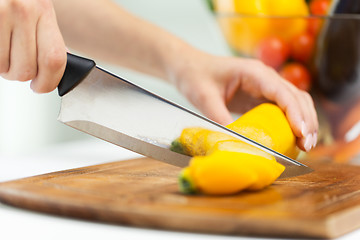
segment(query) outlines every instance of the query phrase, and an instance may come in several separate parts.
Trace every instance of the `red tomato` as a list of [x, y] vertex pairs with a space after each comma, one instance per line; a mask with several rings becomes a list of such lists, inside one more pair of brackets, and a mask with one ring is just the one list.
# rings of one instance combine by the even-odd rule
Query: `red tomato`
[[276, 37], [269, 37], [260, 42], [257, 48], [255, 53], [255, 57], [259, 59], [264, 63], [269, 66], [274, 67], [272, 68], [278, 69], [287, 59], [289, 57], [290, 49], [288, 45], [285, 41], [280, 38]]
[[332, 0], [312, 0], [310, 3], [309, 8], [310, 6], [310, 13], [314, 15], [326, 15], [330, 5], [331, 1]]
[[312, 56], [314, 48], [315, 42], [314, 38], [311, 34], [307, 33], [303, 33], [295, 37], [294, 38], [290, 44], [290, 54], [293, 59], [304, 63], [308, 62]]
[[322, 19], [315, 17], [309, 17], [308, 20], [307, 28], [307, 32], [311, 34], [316, 37], [318, 34], [322, 26], [324, 19]]
[[289, 63], [284, 66], [280, 71], [280, 75], [300, 89], [306, 91], [310, 90], [311, 82], [311, 77], [309, 72], [306, 68], [306, 67], [299, 63]]

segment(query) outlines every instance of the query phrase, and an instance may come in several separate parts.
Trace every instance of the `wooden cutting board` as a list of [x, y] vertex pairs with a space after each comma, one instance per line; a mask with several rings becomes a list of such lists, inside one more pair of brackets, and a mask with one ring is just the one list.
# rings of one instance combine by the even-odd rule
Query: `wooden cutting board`
[[309, 174], [294, 178], [280, 180], [271, 186], [262, 191], [256, 192], [245, 192], [230, 196], [209, 196], [197, 195], [189, 196], [179, 193], [177, 185], [177, 175], [181, 169], [147, 158], [141, 158], [57, 172], [8, 182], [0, 183], [0, 201], [18, 207], [60, 215], [141, 227], [222, 234], [291, 237], [310, 237], [331, 238], [339, 236], [360, 227], [360, 167], [330, 163], [306, 163], [316, 170]]

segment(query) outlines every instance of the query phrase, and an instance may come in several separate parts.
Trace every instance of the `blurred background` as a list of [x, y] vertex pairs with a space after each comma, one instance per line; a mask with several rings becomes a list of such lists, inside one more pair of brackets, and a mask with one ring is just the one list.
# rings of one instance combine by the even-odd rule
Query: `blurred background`
[[[360, 158], [360, 2], [355, 0], [255, 0], [151, 0], [114, 0], [134, 14], [155, 24], [171, 32], [197, 48], [216, 55], [253, 57], [257, 58], [276, 70], [281, 75], [296, 86], [310, 93], [314, 98], [320, 122], [319, 146], [304, 157], [341, 162], [348, 162]], [[13, 82], [0, 79], [0, 155], [24, 155], [44, 149], [59, 143], [83, 140], [93, 138], [62, 124], [57, 121], [60, 103], [60, 99], [55, 91], [49, 94], [38, 95], [32, 92], [28, 83]], [[155, 93], [193, 110], [197, 111], [174, 87], [161, 80], [125, 69], [113, 66], [97, 61], [98, 65]]]
[[[33, 93], [29, 87], [29, 83], [23, 83], [8, 81], [0, 78], [0, 155], [22, 155], [41, 150], [58, 143], [88, 139], [93, 138], [62, 124], [57, 121], [57, 116], [59, 111], [60, 101], [56, 91], [46, 94], [41, 95]], [[146, 0], [115, 0], [121, 5], [133, 13], [164, 28], [183, 39], [189, 43], [205, 51], [221, 55], [227, 55], [231, 54], [216, 22], [207, 7], [205, 1], [199, 0], [184, 0], [180, 1], [170, 0], [154, 0], [150, 1]], [[172, 86], [158, 79], [117, 67], [107, 65], [100, 62], [96, 63], [120, 76], [129, 79], [154, 92], [187, 107], [194, 109]]]

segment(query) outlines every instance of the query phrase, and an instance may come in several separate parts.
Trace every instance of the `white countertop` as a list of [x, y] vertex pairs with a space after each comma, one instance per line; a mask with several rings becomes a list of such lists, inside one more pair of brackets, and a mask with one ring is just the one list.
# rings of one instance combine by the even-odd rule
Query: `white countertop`
[[[9, 236], [9, 239], [86, 239], [149, 239], [166, 240], [203, 239], [214, 240], [247, 239], [261, 239], [235, 236], [212, 235], [147, 229], [93, 222], [55, 216], [11, 207], [0, 203], [0, 236]], [[140, 155], [134, 153], [103, 141], [95, 139], [59, 144], [55, 146], [39, 152], [25, 156], [0, 156], [0, 181], [6, 181], [46, 173], [114, 161], [140, 157]], [[360, 239], [360, 229], [339, 239]]]

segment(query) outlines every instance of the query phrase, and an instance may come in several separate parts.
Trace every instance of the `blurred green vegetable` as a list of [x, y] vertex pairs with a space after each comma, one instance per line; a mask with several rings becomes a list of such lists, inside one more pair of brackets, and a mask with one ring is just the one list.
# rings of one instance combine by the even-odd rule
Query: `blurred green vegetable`
[[210, 11], [214, 13], [215, 12], [213, 0], [205, 0], [205, 3]]

